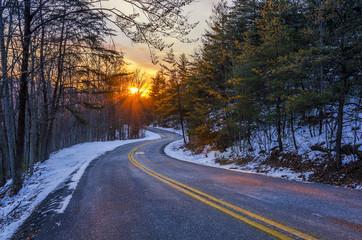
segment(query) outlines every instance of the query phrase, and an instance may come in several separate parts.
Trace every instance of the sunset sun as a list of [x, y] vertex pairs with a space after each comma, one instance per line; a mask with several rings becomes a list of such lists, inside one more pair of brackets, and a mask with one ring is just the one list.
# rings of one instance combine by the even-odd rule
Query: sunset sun
[[129, 87], [129, 90], [128, 88], [130, 95], [135, 95], [137, 94], [142, 97], [146, 97], [149, 96], [149, 90], [140, 88], [133, 87]]
[[130, 87], [129, 90], [132, 95], [136, 94], [136, 93], [140, 92], [140, 89], [132, 87]]

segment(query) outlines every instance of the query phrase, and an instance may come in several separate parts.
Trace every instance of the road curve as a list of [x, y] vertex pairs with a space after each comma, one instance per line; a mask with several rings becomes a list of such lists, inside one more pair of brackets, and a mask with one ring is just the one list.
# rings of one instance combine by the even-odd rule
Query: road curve
[[29, 218], [13, 237], [13, 239], [164, 239], [317, 239], [362, 239], [362, 191], [342, 188], [320, 184], [304, 183], [259, 175], [214, 168], [176, 160], [165, 155], [163, 149], [168, 143], [181, 137], [177, 135], [156, 129], [151, 129], [162, 136], [161, 140], [124, 145], [94, 160], [81, 179], [64, 213], [58, 215], [54, 210], [59, 202], [69, 194], [66, 183], [61, 186], [46, 199]]

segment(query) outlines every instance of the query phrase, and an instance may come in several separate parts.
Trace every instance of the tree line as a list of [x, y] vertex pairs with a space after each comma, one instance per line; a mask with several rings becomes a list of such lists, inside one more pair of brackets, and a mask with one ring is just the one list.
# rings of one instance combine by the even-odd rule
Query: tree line
[[115, 26], [134, 42], [147, 44], [156, 62], [155, 52], [169, 46], [162, 41], [163, 36], [173, 37], [183, 41], [191, 41], [185, 37], [193, 26], [182, 13], [182, 8], [193, 0], [182, 0], [172, 4], [169, 0], [141, 1], [120, 1], [124, 4], [129, 4], [135, 11], [131, 14], [124, 12], [120, 9], [103, 7], [101, 0], [0, 0], [0, 52], [1, 56], [0, 101], [0, 187], [11, 177], [14, 193], [18, 192], [22, 185], [23, 173], [33, 173], [35, 163], [45, 161], [53, 151], [85, 141], [137, 138], [142, 134], [142, 125], [147, 117], [135, 105], [140, 105], [138, 97], [128, 95], [129, 86], [143, 81], [140, 72], [128, 72], [123, 54], [110, 43], [116, 31], [109, 26]]
[[355, 0], [270, 0], [266, 1], [244, 0], [235, 0], [230, 4], [222, 0], [215, 6], [208, 22], [209, 27], [202, 38], [202, 45], [190, 58], [182, 54], [178, 57], [171, 51], [164, 60], [164, 67], [153, 80], [151, 95], [153, 99], [154, 118], [157, 123], [181, 128], [187, 133], [188, 139], [184, 136], [184, 141], [190, 147], [195, 149], [209, 146], [222, 151], [232, 146], [238, 153], [248, 153], [257, 144], [262, 151], [268, 153], [272, 150], [283, 151], [289, 142], [296, 152], [301, 145], [296, 136], [297, 129], [306, 129], [311, 138], [319, 135], [323, 139], [315, 149], [333, 155], [336, 170], [342, 169], [342, 154], [353, 154], [361, 160], [362, 153], [359, 149], [362, 137], [361, 124], [362, 97], [361, 64], [361, 30], [362, 26], [361, 1]]

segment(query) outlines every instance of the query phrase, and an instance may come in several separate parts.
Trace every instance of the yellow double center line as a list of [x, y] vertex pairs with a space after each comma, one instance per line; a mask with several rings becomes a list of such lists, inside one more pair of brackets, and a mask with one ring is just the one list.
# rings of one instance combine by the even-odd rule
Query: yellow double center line
[[139, 145], [130, 151], [128, 157], [132, 164], [139, 168], [148, 174], [159, 180], [184, 193], [200, 201], [225, 213], [248, 224], [273, 236], [283, 240], [296, 239], [290, 236], [296, 236], [298, 239], [315, 240], [317, 239], [281, 224], [260, 216], [234, 205], [219, 199], [196, 189], [190, 186], [186, 185], [154, 171], [139, 163], [134, 157], [134, 153], [140, 148], [146, 145], [160, 141], [160, 140]]

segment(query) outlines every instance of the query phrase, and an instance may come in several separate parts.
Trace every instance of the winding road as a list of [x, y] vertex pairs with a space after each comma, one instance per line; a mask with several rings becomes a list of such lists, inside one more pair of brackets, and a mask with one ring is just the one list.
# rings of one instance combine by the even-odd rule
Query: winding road
[[218, 239], [322, 239], [355, 240], [362, 239], [362, 191], [312, 183], [304, 183], [254, 174], [245, 173], [198, 165], [173, 159], [164, 154], [163, 149], [169, 143], [180, 138], [180, 136], [163, 130], [151, 129], [161, 135], [162, 139], [154, 141], [147, 141], [125, 145], [103, 155], [92, 162], [81, 179], [64, 213], [58, 214], [53, 210], [68, 193], [66, 183], [53, 192], [34, 212], [13, 237], [13, 239], [76, 239], [150, 239]]

